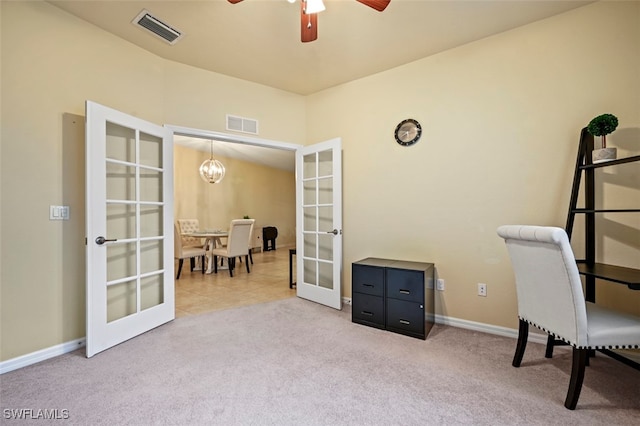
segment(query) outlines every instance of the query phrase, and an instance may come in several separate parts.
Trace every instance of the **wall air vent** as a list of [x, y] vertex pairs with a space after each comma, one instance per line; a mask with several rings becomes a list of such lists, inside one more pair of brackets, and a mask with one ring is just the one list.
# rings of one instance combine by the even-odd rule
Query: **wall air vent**
[[226, 129], [245, 133], [258, 134], [258, 121], [254, 119], [250, 119], [237, 116], [230, 115], [226, 115]]
[[142, 12], [131, 22], [135, 25], [143, 28], [172, 45], [176, 43], [183, 35], [183, 33], [153, 16], [146, 10], [142, 10]]

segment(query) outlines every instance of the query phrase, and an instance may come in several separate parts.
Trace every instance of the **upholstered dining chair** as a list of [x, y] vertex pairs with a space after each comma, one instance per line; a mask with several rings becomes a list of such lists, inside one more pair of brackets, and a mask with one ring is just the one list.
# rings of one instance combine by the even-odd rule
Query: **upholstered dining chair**
[[200, 257], [202, 268], [201, 268], [203, 274], [204, 270], [206, 250], [202, 247], [184, 246], [181, 238], [181, 234], [178, 229], [178, 226], [174, 224], [174, 258], [179, 260], [178, 269], [176, 279], [179, 279], [183, 265], [184, 259], [190, 259], [190, 270], [193, 271], [195, 266], [195, 259]]
[[244, 256], [247, 273], [250, 273], [249, 258], [249, 247], [251, 231], [252, 231], [255, 219], [236, 219], [231, 221], [228, 234], [227, 246], [212, 249], [210, 253], [213, 257], [214, 273], [217, 274], [218, 264], [218, 257], [228, 258], [228, 268], [231, 277], [233, 277], [233, 271], [235, 267], [235, 261], [236, 257]]
[[179, 228], [183, 247], [198, 247], [203, 248], [203, 241], [201, 238], [183, 235], [199, 231], [199, 219], [178, 219], [177, 221]]
[[519, 334], [512, 366], [520, 367], [527, 343], [529, 323], [572, 346], [572, 365], [570, 382], [564, 405], [571, 410], [575, 409], [581, 390], [589, 351], [596, 349], [611, 349], [640, 348], [640, 318], [611, 310], [585, 300], [577, 266], [567, 234], [562, 228], [520, 225], [507, 225], [498, 227], [497, 232], [505, 241], [514, 271], [518, 306]]

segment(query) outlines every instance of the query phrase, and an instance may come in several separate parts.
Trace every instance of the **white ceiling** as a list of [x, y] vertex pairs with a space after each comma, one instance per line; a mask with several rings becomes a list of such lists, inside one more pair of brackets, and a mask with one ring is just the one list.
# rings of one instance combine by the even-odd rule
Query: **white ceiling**
[[[308, 43], [300, 42], [299, 3], [291, 4], [284, 0], [246, 0], [234, 5], [225, 0], [188, 1], [144, 0], [119, 1], [115, 0], [68, 1], [49, 1], [54, 5], [163, 58], [288, 91], [305, 95], [405, 64], [436, 53], [585, 5], [591, 1], [563, 0], [510, 0], [496, 1], [474, 0], [392, 0], [384, 12], [379, 12], [353, 0], [324, 0], [327, 9], [318, 15], [318, 40]], [[157, 18], [186, 34], [174, 46], [130, 23], [145, 8]]]
[[[246, 0], [234, 5], [225, 0], [175, 1], [165, 0], [75, 0], [48, 2], [146, 50], [166, 59], [302, 95], [307, 95], [347, 82], [383, 71], [495, 34], [582, 6], [593, 1], [563, 0], [512, 0], [496, 1], [474, 0], [392, 0], [384, 12], [378, 12], [354, 0], [324, 0], [327, 9], [318, 15], [318, 40], [308, 43], [300, 42], [299, 3], [291, 4], [284, 0]], [[222, 156], [235, 157], [293, 171], [293, 153], [271, 149], [222, 143], [215, 151]], [[172, 46], [131, 22], [144, 9], [185, 35]], [[179, 139], [178, 143], [209, 149], [207, 141]]]

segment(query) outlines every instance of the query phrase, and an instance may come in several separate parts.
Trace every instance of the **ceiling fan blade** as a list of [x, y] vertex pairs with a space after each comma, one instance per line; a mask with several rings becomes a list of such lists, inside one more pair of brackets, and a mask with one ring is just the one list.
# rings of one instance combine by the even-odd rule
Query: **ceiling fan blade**
[[382, 11], [387, 7], [391, 0], [356, 0], [359, 2], [376, 10], [381, 12]]
[[309, 42], [313, 41], [317, 39], [317, 13], [311, 14], [304, 14], [304, 3], [305, 2], [301, 1], [300, 18], [301, 16], [301, 42]]
[[235, 4], [240, 2], [244, 0], [228, 0], [230, 3]]

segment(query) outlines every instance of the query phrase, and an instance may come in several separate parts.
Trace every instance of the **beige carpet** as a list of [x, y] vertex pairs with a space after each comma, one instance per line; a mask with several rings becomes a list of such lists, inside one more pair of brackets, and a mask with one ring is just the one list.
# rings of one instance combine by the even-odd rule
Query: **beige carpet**
[[129, 424], [300, 425], [425, 425], [438, 424], [529, 425], [631, 425], [640, 422], [640, 372], [603, 356], [597, 356], [587, 369], [583, 391], [575, 412], [562, 407], [569, 380], [570, 352], [560, 349], [552, 360], [544, 359], [544, 346], [530, 343], [521, 368], [510, 367], [516, 340], [438, 325], [425, 341], [350, 323], [350, 310], [337, 311], [297, 298], [290, 299], [182, 318], [87, 360], [81, 350], [0, 376], [2, 424], [48, 423], [42, 420], [17, 421], [7, 418], [21, 410], [57, 410], [62, 418], [54, 424], [103, 425]]

